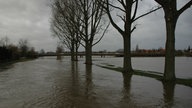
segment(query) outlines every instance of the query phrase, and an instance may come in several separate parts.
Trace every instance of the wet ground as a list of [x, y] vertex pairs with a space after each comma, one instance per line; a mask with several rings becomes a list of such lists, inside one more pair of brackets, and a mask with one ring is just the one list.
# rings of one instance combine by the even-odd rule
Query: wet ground
[[[95, 65], [91, 66], [85, 66], [83, 59], [78, 62], [71, 62], [70, 59], [65, 57], [63, 60], [59, 61], [54, 57], [47, 57], [43, 58], [40, 58], [32, 61], [22, 62], [10, 65], [5, 67], [1, 67], [0, 74], [0, 108], [146, 108], [158, 108], [156, 107], [163, 108], [161, 107], [168, 108], [172, 107], [177, 108], [192, 108], [192, 88], [181, 85], [169, 84], [164, 84], [154, 79], [139, 76], [135, 76], [122, 75], [121, 73], [101, 68]], [[94, 64], [110, 63], [120, 65], [122, 58], [94, 58]], [[148, 66], [150, 62], [146, 64], [142, 64], [141, 61], [146, 61], [145, 58], [137, 58], [133, 60], [133, 67], [141, 69], [149, 69]], [[162, 66], [157, 64], [155, 69], [155, 63], [160, 64], [162, 63], [158, 63], [162, 58], [152, 58], [151, 63], [151, 70], [156, 69], [159, 71], [157, 68]], [[192, 77], [190, 72], [191, 66], [184, 72], [179, 76], [183, 77]], [[182, 61], [180, 65], [181, 65], [184, 60], [185, 65], [191, 63], [189, 59], [182, 60], [186, 58], [179, 58], [179, 61]], [[185, 67], [180, 66], [180, 69]]]

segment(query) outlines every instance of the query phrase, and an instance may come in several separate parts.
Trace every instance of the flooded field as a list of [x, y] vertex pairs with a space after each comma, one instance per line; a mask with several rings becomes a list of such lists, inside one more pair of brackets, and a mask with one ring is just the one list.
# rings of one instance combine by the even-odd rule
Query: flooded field
[[[134, 75], [131, 77], [122, 74], [118, 72], [98, 67], [95, 64], [100, 64], [105, 63], [112, 64], [118, 66], [122, 66], [122, 58], [115, 58], [111, 57], [107, 58], [94, 58], [94, 65], [92, 66], [85, 66], [83, 57], [79, 62], [71, 62], [70, 58], [66, 57], [62, 60], [58, 60], [54, 57], [44, 57], [31, 61], [21, 62], [4, 67], [1, 67], [0, 72], [0, 108], [163, 108], [168, 108], [172, 107], [177, 108], [192, 108], [192, 88], [187, 86], [171, 84], [164, 84], [161, 82], [151, 78], [143, 77]], [[159, 72], [163, 72], [164, 60], [163, 58], [133, 58], [133, 65], [134, 69], [143, 70], [155, 71]], [[177, 77], [184, 78], [192, 78], [192, 58], [182, 57], [176, 59], [176, 73]]]

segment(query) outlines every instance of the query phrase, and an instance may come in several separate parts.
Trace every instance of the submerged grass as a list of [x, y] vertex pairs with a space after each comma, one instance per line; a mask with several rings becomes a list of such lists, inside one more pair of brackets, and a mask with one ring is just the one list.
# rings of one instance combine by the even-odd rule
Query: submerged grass
[[115, 65], [110, 64], [106, 63], [100, 63], [102, 64], [110, 67], [114, 67]]
[[[163, 82], [163, 74], [159, 72], [146, 71], [138, 70], [134, 70], [133, 75], [144, 76], [145, 77], [154, 78], [155, 79]], [[187, 86], [192, 87], [192, 79], [188, 79], [176, 78], [175, 83], [178, 84], [184, 85]], [[116, 71], [118, 72], [122, 72], [123, 70], [123, 68], [121, 67], [116, 67], [113, 65], [110, 66], [109, 64], [105, 65], [96, 65], [98, 66], [102, 68], [103, 68]]]
[[24, 62], [32, 60], [33, 60], [35, 59], [23, 58], [22, 59], [10, 61], [8, 61], [0, 63], [0, 71], [3, 70], [8, 69], [13, 66], [13, 64], [17, 63], [18, 62]]

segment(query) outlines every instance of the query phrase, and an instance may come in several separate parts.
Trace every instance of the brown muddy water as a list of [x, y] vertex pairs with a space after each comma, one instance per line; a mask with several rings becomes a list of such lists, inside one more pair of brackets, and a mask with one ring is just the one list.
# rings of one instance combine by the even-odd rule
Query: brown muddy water
[[[71, 62], [69, 58], [66, 57], [62, 60], [57, 61], [55, 57], [44, 57], [31, 61], [16, 63], [5, 67], [1, 67], [0, 72], [0, 108], [172, 108], [192, 108], [192, 88], [187, 86], [170, 84], [162, 84], [162, 82], [156, 80], [151, 78], [143, 77], [134, 75], [131, 77], [123, 75], [121, 73], [106, 69], [101, 68], [95, 65], [89, 66], [85, 66], [83, 58], [78, 62]], [[152, 71], [163, 72], [163, 58], [133, 58], [133, 66], [135, 69]], [[192, 58], [182, 57], [180, 58], [176, 58], [176, 71], [177, 77], [186, 78], [192, 78]], [[105, 63], [112, 64], [117, 66], [121, 66], [122, 62], [122, 58], [116, 58], [111, 57], [107, 58], [94, 58], [94, 64], [101, 64]]]

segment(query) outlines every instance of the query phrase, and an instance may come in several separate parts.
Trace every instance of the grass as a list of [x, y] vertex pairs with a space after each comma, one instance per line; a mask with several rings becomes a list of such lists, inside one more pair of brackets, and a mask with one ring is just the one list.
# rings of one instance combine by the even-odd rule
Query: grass
[[[146, 77], [153, 78], [160, 81], [163, 81], [163, 74], [159, 72], [146, 71], [138, 70], [134, 70], [133, 75], [143, 76]], [[192, 87], [192, 79], [188, 79], [176, 78], [175, 83], [178, 84], [187, 86]], [[102, 68], [103, 68], [116, 71], [118, 72], [122, 72], [123, 70], [123, 68], [121, 67], [116, 67], [113, 65], [106, 64], [104, 65], [96, 65], [98, 66]]]

